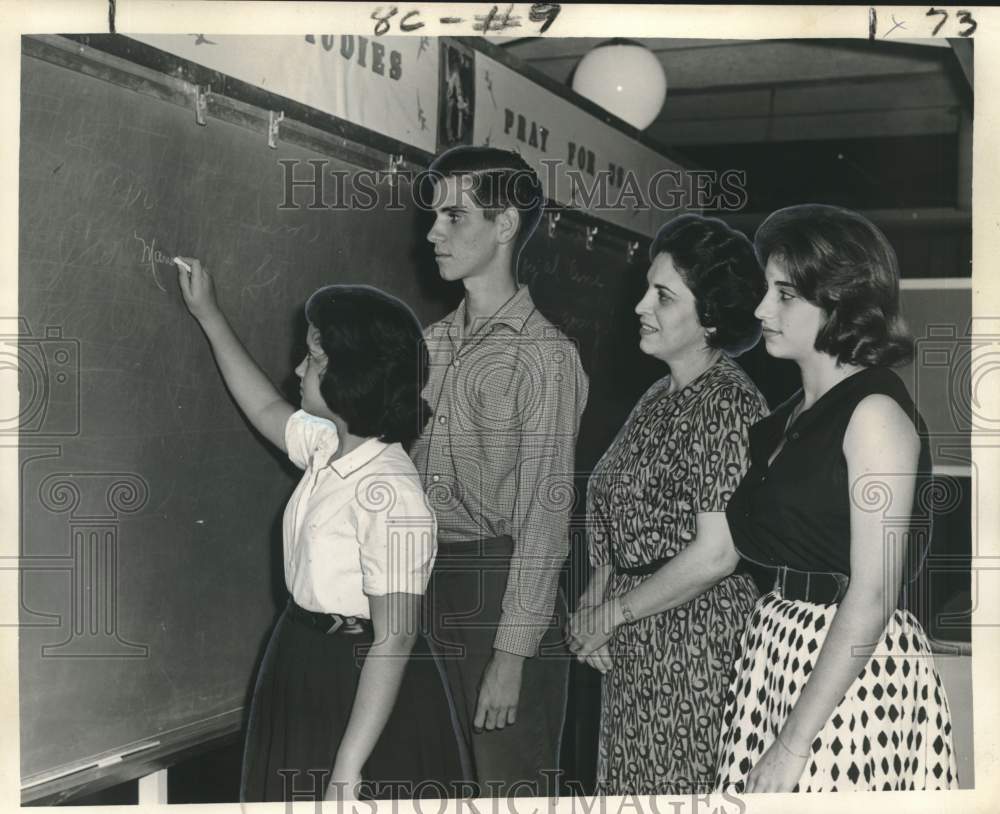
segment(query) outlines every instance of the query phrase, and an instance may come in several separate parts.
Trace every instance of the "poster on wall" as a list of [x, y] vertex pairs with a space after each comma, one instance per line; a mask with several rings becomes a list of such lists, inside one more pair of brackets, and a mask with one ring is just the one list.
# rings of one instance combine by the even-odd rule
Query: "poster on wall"
[[450, 40], [440, 40], [440, 73], [438, 143], [438, 152], [459, 145], [473, 144], [473, 117], [475, 109], [475, 90], [474, 55], [471, 49], [464, 45]]
[[476, 54], [474, 142], [516, 150], [538, 170], [548, 199], [641, 234], [653, 236], [666, 217], [686, 211], [688, 202], [684, 167], [636, 141], [567, 100], [548, 91], [516, 71], [481, 53]]

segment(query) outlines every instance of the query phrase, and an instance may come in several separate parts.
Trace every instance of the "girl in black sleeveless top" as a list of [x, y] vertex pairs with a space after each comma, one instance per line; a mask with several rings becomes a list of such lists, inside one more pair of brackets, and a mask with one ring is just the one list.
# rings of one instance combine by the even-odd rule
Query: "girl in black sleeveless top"
[[736, 549], [746, 558], [775, 571], [775, 589], [759, 599], [743, 637], [736, 675], [728, 693], [723, 720], [717, 785], [745, 792], [955, 788], [957, 779], [948, 706], [925, 633], [913, 615], [900, 607], [904, 586], [916, 576], [930, 539], [927, 505], [930, 467], [925, 427], [900, 379], [888, 367], [909, 360], [913, 347], [898, 315], [898, 268], [894, 252], [880, 231], [860, 215], [833, 207], [809, 205], [782, 210], [769, 217], [756, 233], [755, 246], [767, 277], [767, 292], [757, 311], [770, 355], [795, 360], [802, 374], [803, 390], [750, 430], [751, 466], [728, 505], [727, 518]]

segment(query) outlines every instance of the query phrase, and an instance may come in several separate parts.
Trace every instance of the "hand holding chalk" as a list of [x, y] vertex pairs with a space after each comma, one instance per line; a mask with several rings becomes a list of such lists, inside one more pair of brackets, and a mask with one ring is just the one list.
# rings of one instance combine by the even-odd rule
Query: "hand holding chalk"
[[178, 281], [185, 303], [192, 315], [202, 323], [206, 320], [220, 313], [216, 302], [214, 289], [210, 276], [202, 267], [199, 259], [187, 257], [175, 257], [173, 261], [178, 269]]

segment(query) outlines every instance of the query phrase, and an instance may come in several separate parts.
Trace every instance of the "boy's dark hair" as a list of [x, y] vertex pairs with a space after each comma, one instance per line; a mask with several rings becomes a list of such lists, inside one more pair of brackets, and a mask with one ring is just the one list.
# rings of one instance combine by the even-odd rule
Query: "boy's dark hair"
[[449, 149], [432, 162], [425, 176], [425, 183], [430, 185], [443, 177], [469, 177], [472, 182], [469, 192], [476, 205], [484, 211], [484, 218], [493, 221], [500, 212], [511, 206], [518, 211], [520, 224], [514, 247], [515, 264], [521, 250], [536, 229], [541, 219], [544, 206], [544, 196], [541, 183], [535, 171], [518, 153], [500, 148], [473, 146], [460, 146]]
[[762, 266], [772, 259], [778, 262], [799, 294], [825, 312], [827, 321], [819, 330], [815, 343], [816, 350], [830, 354], [840, 362], [868, 366], [904, 364], [912, 358], [913, 342], [899, 313], [899, 269], [895, 252], [883, 233], [868, 220], [856, 212], [828, 205], [809, 204], [784, 208], [770, 215], [757, 230], [754, 241], [757, 254]]
[[707, 336], [708, 347], [722, 348], [729, 356], [736, 356], [753, 347], [761, 337], [761, 325], [754, 312], [766, 289], [764, 275], [755, 255], [753, 246], [746, 236], [718, 219], [691, 214], [685, 214], [672, 219], [659, 230], [650, 247], [650, 261], [663, 253], [667, 253], [695, 298], [696, 310], [701, 326], [716, 329]]
[[419, 323], [411, 310], [401, 301], [375, 288], [362, 285], [332, 285], [317, 290], [304, 306], [307, 319], [318, 331], [321, 346], [327, 357], [327, 364], [320, 381], [320, 392], [330, 410], [343, 419], [351, 433], [363, 437], [376, 437], [385, 442], [411, 443], [423, 430], [431, 412], [428, 404], [421, 396], [429, 370], [429, 356]]

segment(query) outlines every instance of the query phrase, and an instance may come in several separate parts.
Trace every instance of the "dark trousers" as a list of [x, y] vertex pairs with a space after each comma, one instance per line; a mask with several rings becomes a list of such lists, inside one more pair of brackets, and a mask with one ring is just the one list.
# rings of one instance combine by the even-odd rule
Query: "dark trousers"
[[524, 660], [516, 723], [503, 729], [475, 732], [473, 726], [480, 684], [486, 664], [490, 660], [508, 578], [513, 544], [509, 536], [465, 543], [440, 544], [428, 595], [431, 630], [431, 645], [444, 670], [454, 702], [459, 725], [483, 797], [522, 796], [554, 796], [557, 792], [555, 777], [559, 767], [559, 749], [566, 708], [569, 659], [562, 632], [566, 619], [565, 601], [560, 591], [554, 617], [542, 640], [538, 655]]

